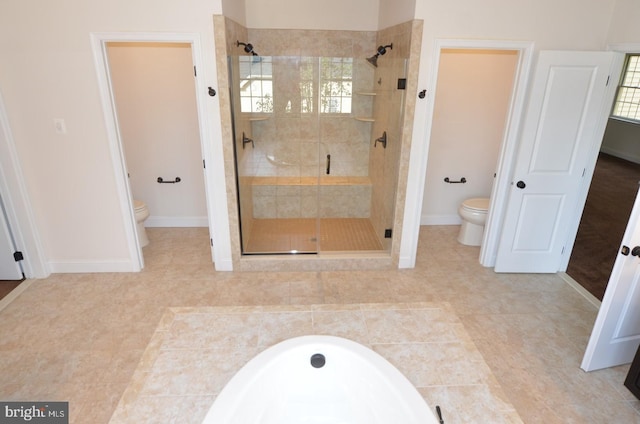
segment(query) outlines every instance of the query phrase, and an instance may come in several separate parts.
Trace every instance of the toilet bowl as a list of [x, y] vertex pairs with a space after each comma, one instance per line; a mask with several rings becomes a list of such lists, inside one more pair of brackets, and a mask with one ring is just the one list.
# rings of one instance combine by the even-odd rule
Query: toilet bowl
[[473, 246], [481, 246], [489, 204], [489, 198], [472, 198], [464, 201], [460, 206], [458, 212], [462, 219], [462, 223], [457, 241], [464, 245]]
[[144, 222], [150, 215], [146, 205], [144, 202], [138, 200], [134, 200], [134, 210], [136, 222], [136, 229], [141, 248], [147, 246], [149, 242], [144, 225]]

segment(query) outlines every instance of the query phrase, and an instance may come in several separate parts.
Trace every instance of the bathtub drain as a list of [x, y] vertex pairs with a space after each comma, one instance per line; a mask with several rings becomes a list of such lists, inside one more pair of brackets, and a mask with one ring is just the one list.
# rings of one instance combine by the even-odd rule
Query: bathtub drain
[[315, 368], [321, 368], [325, 365], [326, 361], [325, 357], [323, 354], [317, 353], [312, 355], [310, 361], [311, 365]]

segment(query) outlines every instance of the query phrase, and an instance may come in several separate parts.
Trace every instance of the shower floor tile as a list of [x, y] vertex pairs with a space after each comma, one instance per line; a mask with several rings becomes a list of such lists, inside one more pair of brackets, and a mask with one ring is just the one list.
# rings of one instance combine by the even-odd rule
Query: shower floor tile
[[[254, 219], [245, 249], [245, 253], [267, 253], [296, 251], [301, 252], [316, 252], [318, 248], [318, 223], [316, 219], [310, 218], [286, 218], [282, 219]], [[369, 219], [365, 218], [321, 218], [319, 225], [319, 251], [362, 251], [383, 250], [382, 245]]]
[[268, 347], [290, 338], [309, 334], [330, 335], [348, 338], [369, 347], [383, 356], [408, 378], [434, 411], [436, 399], [442, 399], [442, 393], [447, 392], [446, 398], [474, 399], [469, 402], [455, 402], [455, 411], [447, 404], [441, 404], [443, 415], [452, 422], [485, 422], [486, 417], [492, 417], [492, 422], [518, 423], [522, 421], [464, 328], [462, 323], [448, 303], [376, 304], [263, 306], [231, 307], [171, 308], [165, 313], [111, 419], [110, 424], [146, 422], [149, 416], [162, 417], [163, 422], [200, 423], [218, 394], [235, 373], [252, 358]]

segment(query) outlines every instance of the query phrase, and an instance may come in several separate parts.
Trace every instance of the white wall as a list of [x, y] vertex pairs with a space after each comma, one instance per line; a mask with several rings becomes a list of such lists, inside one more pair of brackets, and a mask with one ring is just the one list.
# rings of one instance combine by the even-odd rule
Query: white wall
[[[183, 43], [108, 43], [108, 57], [121, 137], [124, 149], [132, 197], [146, 203], [150, 216], [144, 225], [166, 227], [207, 226], [207, 214], [196, 101], [191, 45]], [[180, 177], [181, 181], [175, 184], [158, 184], [158, 176], [167, 181]]]

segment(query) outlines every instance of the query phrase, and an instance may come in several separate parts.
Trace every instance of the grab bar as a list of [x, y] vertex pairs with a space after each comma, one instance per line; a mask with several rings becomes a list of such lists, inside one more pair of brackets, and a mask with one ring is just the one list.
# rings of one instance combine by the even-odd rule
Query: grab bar
[[467, 181], [465, 177], [463, 177], [458, 181], [452, 181], [448, 178], [450, 177], [445, 177], [444, 180], [444, 182], [452, 184], [462, 183], [466, 183]]
[[182, 180], [181, 179], [180, 177], [176, 177], [175, 180], [171, 181], [164, 181], [162, 177], [158, 177], [157, 180], [158, 183], [169, 184], [173, 184], [178, 183]]
[[326, 170], [326, 174], [328, 175], [330, 174], [331, 156], [330, 154], [327, 154]]

